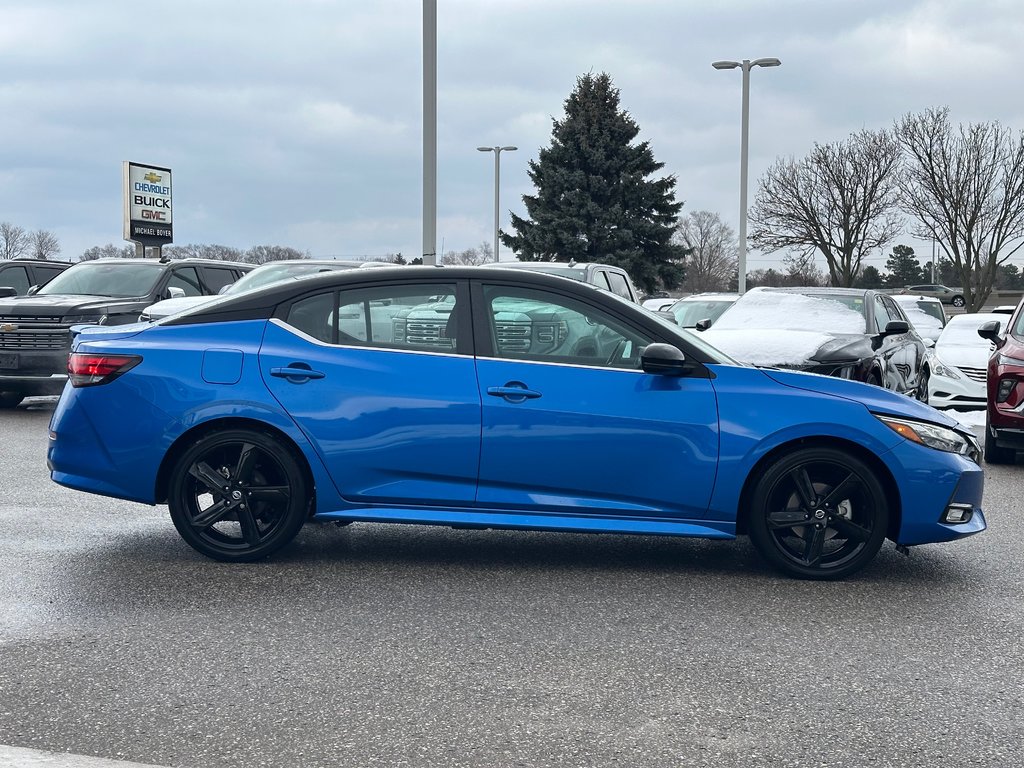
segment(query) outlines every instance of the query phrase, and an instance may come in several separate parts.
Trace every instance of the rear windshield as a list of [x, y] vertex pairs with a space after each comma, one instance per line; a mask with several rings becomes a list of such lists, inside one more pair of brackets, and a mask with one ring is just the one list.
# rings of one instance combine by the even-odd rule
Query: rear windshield
[[36, 295], [89, 295], [113, 297], [141, 297], [150, 294], [163, 272], [164, 265], [158, 262], [148, 263], [90, 263], [86, 262], [69, 268], [42, 287]]

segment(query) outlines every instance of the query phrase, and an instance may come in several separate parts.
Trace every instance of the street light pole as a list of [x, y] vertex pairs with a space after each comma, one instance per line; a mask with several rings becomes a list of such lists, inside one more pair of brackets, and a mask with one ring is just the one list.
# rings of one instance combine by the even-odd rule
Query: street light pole
[[483, 152], [493, 152], [494, 154], [494, 226], [494, 258], [495, 262], [499, 261], [498, 253], [500, 212], [499, 203], [500, 173], [500, 153], [503, 151], [514, 151], [518, 148], [514, 146], [496, 146], [494, 147], [478, 147], [477, 150]]
[[749, 115], [749, 76], [751, 68], [756, 66], [775, 67], [780, 65], [781, 61], [776, 58], [760, 58], [755, 60], [731, 61], [718, 61], [711, 63], [714, 69], [727, 69], [742, 68], [741, 147], [740, 170], [740, 207], [738, 265], [738, 294], [744, 294], [746, 289], [747, 216], [748, 157]]

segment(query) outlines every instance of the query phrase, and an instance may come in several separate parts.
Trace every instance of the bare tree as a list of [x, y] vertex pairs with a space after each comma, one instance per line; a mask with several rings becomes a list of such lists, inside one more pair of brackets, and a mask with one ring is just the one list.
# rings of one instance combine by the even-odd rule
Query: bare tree
[[251, 247], [244, 255], [244, 261], [251, 263], [260, 264], [273, 261], [310, 258], [309, 254], [290, 247], [282, 246], [259, 245]]
[[117, 246], [111, 243], [103, 246], [95, 246], [85, 250], [79, 257], [78, 261], [87, 261], [102, 258], [131, 258], [135, 256], [136, 252], [134, 245]]
[[975, 311], [985, 303], [993, 287], [999, 266], [1024, 245], [1024, 131], [1015, 135], [997, 122], [962, 125], [955, 129], [951, 126], [947, 108], [934, 108], [917, 115], [906, 115], [896, 127], [898, 137], [907, 155], [907, 168], [902, 185], [904, 207], [917, 220], [914, 235], [939, 242], [956, 270], [968, 310]]
[[862, 259], [872, 251], [882, 247], [897, 236], [902, 228], [899, 206], [900, 145], [889, 132], [862, 130], [843, 142], [815, 146], [804, 160], [781, 159], [762, 177], [750, 218], [752, 226], [751, 242], [767, 253], [790, 247], [802, 254], [819, 252], [825, 257], [832, 285], [851, 286], [860, 270]]
[[736, 272], [737, 264], [737, 243], [735, 231], [722, 220], [719, 214], [704, 210], [699, 210], [687, 214], [680, 220], [673, 241], [687, 249], [686, 272], [683, 288], [688, 292], [718, 291], [727, 290]]
[[825, 277], [822, 271], [815, 262], [813, 252], [790, 253], [782, 259], [786, 269], [786, 275], [785, 284], [791, 286], [821, 286], [825, 284]]
[[11, 259], [27, 255], [30, 244], [28, 235], [23, 228], [7, 222], [0, 222], [0, 259]]
[[490, 243], [485, 241], [475, 248], [470, 248], [463, 251], [446, 253], [442, 258], [442, 264], [449, 265], [464, 265], [475, 266], [494, 261], [493, 252], [493, 247]]
[[28, 235], [31, 256], [35, 258], [45, 260], [58, 255], [61, 251], [61, 247], [58, 239], [53, 233], [40, 229]]

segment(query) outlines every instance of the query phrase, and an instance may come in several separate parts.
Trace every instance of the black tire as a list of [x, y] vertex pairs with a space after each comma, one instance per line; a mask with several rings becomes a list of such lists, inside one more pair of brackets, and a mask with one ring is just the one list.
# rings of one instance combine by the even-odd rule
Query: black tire
[[0, 393], [0, 409], [12, 409], [17, 407], [25, 397], [21, 393], [15, 392], [5, 391]]
[[952, 306], [959, 308], [962, 308], [965, 304], [965, 299], [961, 296], [954, 296], [951, 301]]
[[987, 464], [996, 465], [1004, 465], [1015, 464], [1016, 460], [1016, 452], [1014, 449], [998, 446], [993, 435], [986, 418], [985, 430], [984, 449], [984, 459]]
[[921, 372], [918, 388], [916, 389], [914, 394], [917, 400], [928, 405], [929, 401], [929, 390], [930, 372], [928, 368], [923, 368]]
[[754, 490], [748, 521], [748, 531], [755, 548], [773, 566], [789, 576], [806, 579], [827, 580], [842, 579], [857, 572], [873, 559], [886, 537], [889, 512], [884, 490], [873, 470], [858, 458], [842, 450], [826, 448], [805, 448], [796, 450], [777, 459], [765, 471]]
[[268, 556], [291, 542], [305, 521], [310, 504], [305, 476], [293, 452], [274, 437], [258, 431], [234, 429], [207, 434], [181, 456], [171, 473], [168, 503], [173, 523], [184, 540], [200, 553], [217, 560], [232, 562], [251, 562]]

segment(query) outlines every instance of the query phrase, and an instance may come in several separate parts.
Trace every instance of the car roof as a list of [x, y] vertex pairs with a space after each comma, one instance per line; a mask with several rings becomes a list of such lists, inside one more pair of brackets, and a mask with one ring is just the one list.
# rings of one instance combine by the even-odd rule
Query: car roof
[[723, 292], [710, 292], [710, 291], [683, 297], [677, 300], [680, 301], [705, 300], [711, 299], [734, 300], [738, 299], [739, 295], [738, 293]]
[[101, 263], [107, 264], [128, 263], [138, 264], [143, 263], [154, 264], [160, 266], [175, 264], [208, 265], [212, 266], [223, 265], [252, 269], [257, 265], [242, 262], [200, 258], [164, 259], [129, 257], [124, 258], [118, 257], [107, 257], [77, 262], [73, 266]]
[[906, 303], [923, 301], [942, 304], [942, 303], [937, 297], [915, 294], [891, 294], [892, 298], [898, 302], [902, 302]]
[[806, 294], [811, 293], [829, 295], [840, 295], [861, 296], [871, 293], [876, 293], [875, 289], [864, 289], [854, 288], [809, 286], [785, 287], [766, 287], [753, 288], [753, 290], [763, 291]]
[[599, 267], [621, 269], [613, 265], [593, 262], [578, 262], [572, 261], [566, 262], [544, 261], [520, 261], [510, 262], [492, 262], [478, 266], [493, 268], [534, 269], [541, 267], [554, 267], [568, 269], [585, 269], [592, 266]]

